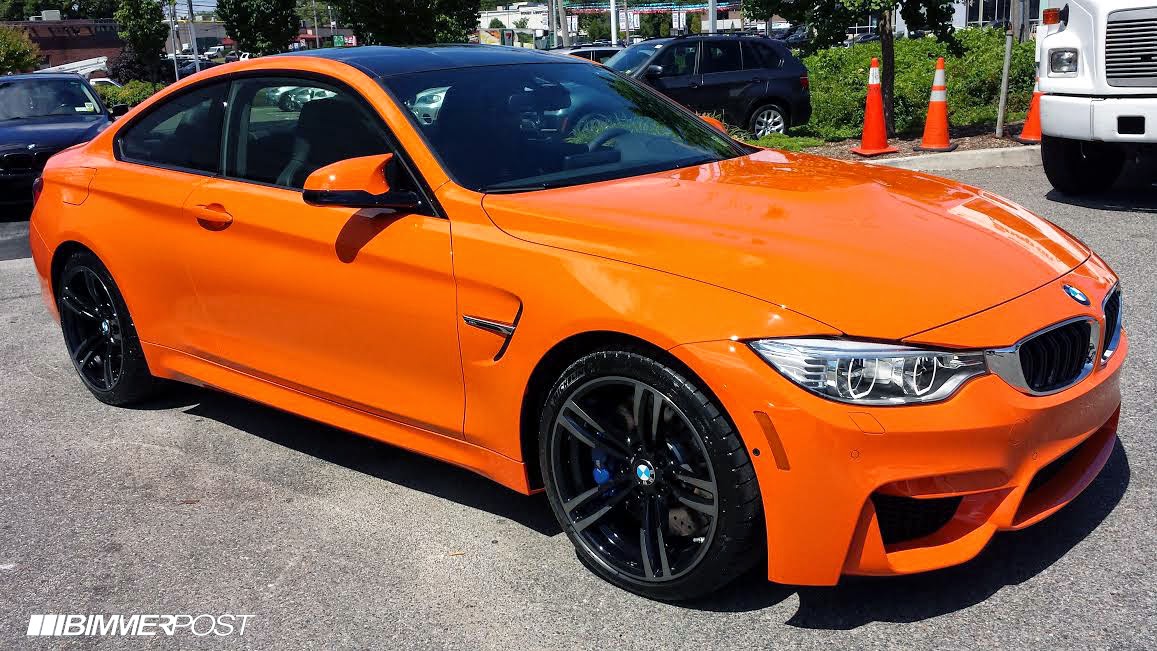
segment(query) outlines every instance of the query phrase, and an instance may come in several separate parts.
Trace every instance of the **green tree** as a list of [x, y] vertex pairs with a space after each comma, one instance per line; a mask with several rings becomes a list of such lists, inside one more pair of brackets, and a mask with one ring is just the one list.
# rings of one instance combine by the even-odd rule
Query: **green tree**
[[845, 40], [847, 28], [869, 16], [875, 19], [881, 47], [881, 88], [884, 101], [885, 117], [889, 133], [895, 134], [894, 104], [895, 68], [894, 18], [898, 10], [910, 30], [919, 29], [930, 31], [954, 53], [959, 53], [960, 46], [955, 37], [952, 22], [954, 8], [951, 0], [743, 0], [744, 14], [755, 20], [767, 20], [773, 15], [778, 15], [796, 24], [808, 24], [811, 39], [805, 50], [809, 53], [835, 45]]
[[71, 5], [72, 11], [68, 12], [69, 18], [96, 19], [112, 19], [118, 6], [117, 0], [76, 0], [78, 1]]
[[261, 54], [271, 54], [284, 51], [298, 33], [299, 23], [296, 0], [218, 0], [217, 13], [224, 25], [227, 33], [236, 41], [239, 50]]
[[688, 33], [698, 34], [703, 32], [703, 27], [702, 29], [703, 16], [699, 13], [688, 13], [686, 16], [686, 29]]
[[497, 18], [492, 18], [489, 23], [488, 27], [492, 29], [501, 29], [506, 27], [503, 21]]
[[38, 66], [40, 54], [38, 47], [34, 44], [22, 30], [6, 26], [0, 26], [0, 75], [34, 70]]
[[672, 15], [669, 13], [645, 13], [640, 16], [640, 26], [638, 31], [639, 35], [645, 38], [664, 37], [670, 36], [672, 24]]
[[354, 30], [360, 40], [368, 44], [397, 45], [411, 45], [441, 42], [465, 42], [478, 25], [480, 6], [479, 0], [350, 0], [334, 0], [333, 6], [340, 11], [346, 24]]
[[591, 41], [610, 40], [610, 15], [608, 11], [604, 13], [588, 13], [579, 15], [579, 29], [586, 32]]
[[159, 73], [160, 58], [170, 31], [161, 4], [156, 0], [120, 0], [113, 16], [117, 22], [119, 35], [126, 45], [121, 55], [135, 58], [150, 80], [156, 81]]
[[514, 22], [514, 28], [521, 29], [527, 29], [529, 22], [529, 18], [524, 17], [519, 19]]

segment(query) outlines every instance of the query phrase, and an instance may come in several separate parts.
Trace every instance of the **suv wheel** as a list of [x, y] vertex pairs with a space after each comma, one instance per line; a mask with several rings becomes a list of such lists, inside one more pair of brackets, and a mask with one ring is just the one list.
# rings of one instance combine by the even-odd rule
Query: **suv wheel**
[[749, 132], [757, 138], [761, 138], [776, 133], [785, 133], [787, 129], [787, 113], [782, 107], [776, 104], [767, 104], [761, 106], [754, 111], [749, 122]]

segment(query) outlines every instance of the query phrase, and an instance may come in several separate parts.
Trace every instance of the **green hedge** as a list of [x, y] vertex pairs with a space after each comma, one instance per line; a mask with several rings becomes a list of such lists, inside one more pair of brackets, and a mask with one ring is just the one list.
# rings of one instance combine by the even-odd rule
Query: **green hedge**
[[[896, 40], [895, 45], [895, 118], [897, 131], [901, 133], [920, 132], [923, 127], [937, 57], [945, 56], [948, 91], [949, 121], [954, 126], [968, 126], [995, 123], [1003, 63], [1004, 33], [994, 29], [967, 29], [956, 32], [964, 51], [961, 57], [950, 56], [947, 45], [930, 38]], [[817, 136], [830, 140], [859, 137], [862, 126], [868, 74], [871, 58], [880, 56], [879, 42], [847, 48], [835, 48], [818, 52], [804, 59], [809, 72], [813, 113], [809, 124], [795, 130], [796, 134]], [[1010, 76], [1009, 113], [1014, 116], [1026, 112], [1035, 80], [1035, 54], [1033, 41], [1014, 45]]]
[[108, 108], [122, 103], [132, 106], [140, 103], [164, 87], [164, 84], [139, 81], [130, 81], [119, 88], [104, 84], [96, 85], [96, 91]]

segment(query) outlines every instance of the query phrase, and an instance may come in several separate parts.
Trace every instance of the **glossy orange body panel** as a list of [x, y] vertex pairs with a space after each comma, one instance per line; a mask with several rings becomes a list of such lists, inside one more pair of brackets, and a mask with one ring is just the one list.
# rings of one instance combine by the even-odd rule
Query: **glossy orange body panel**
[[[326, 59], [268, 57], [215, 68], [163, 91], [87, 144], [51, 158], [30, 230], [33, 256], [52, 310], [52, 264], [61, 247], [82, 245], [101, 258], [121, 288], [154, 375], [212, 386], [470, 468], [520, 492], [532, 492], [534, 423], [522, 423], [523, 402], [536, 367], [560, 342], [590, 333], [615, 333], [646, 341], [680, 359], [721, 401], [752, 455], [764, 502], [771, 580], [831, 585], [843, 574], [900, 574], [956, 564], [975, 556], [996, 530], [1025, 527], [1062, 507], [1092, 480], [1112, 448], [1120, 401], [1118, 378], [1128, 344], [1074, 387], [1046, 397], [1024, 395], [994, 374], [973, 379], [948, 401], [909, 407], [863, 407], [828, 401], [798, 388], [756, 355], [742, 340], [789, 336], [858, 337], [955, 348], [1005, 347], [1046, 326], [1083, 314], [1102, 322], [1099, 305], [1117, 279], [1100, 259], [1050, 223], [998, 197], [926, 175], [773, 151], [675, 171], [539, 192], [484, 196], [453, 183], [399, 106], [370, 77], [354, 67]], [[438, 215], [309, 206], [295, 190], [117, 161], [111, 145], [118, 131], [152, 103], [191, 84], [240, 71], [305, 71], [340, 81], [364, 97], [391, 132], [440, 206]], [[870, 496], [873, 492], [920, 497], [962, 495], [964, 508], [937, 534], [897, 546], [883, 543]], [[1034, 494], [1025, 494], [1031, 478], [1050, 461], [1079, 446], [1074, 463]], [[516, 328], [512, 338], [466, 325], [462, 317], [477, 317]], [[1067, 283], [1087, 293], [1093, 307], [1079, 306], [1059, 289]]]

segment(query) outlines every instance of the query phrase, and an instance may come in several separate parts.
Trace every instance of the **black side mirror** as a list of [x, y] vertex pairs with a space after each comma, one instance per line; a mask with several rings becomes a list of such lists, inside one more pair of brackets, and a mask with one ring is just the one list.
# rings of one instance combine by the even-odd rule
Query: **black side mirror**
[[371, 208], [390, 209], [402, 212], [412, 212], [421, 207], [421, 201], [419, 196], [416, 192], [408, 191], [389, 191], [379, 194], [373, 194], [364, 190], [308, 190], [303, 191], [303, 199], [307, 204], [317, 206], [337, 206], [351, 208]]
[[656, 78], [661, 76], [663, 72], [663, 67], [658, 65], [648, 65], [644, 71], [644, 76], [648, 78]]
[[128, 112], [130, 107], [126, 104], [117, 104], [112, 106], [109, 110], [110, 115], [113, 119], [124, 116]]

